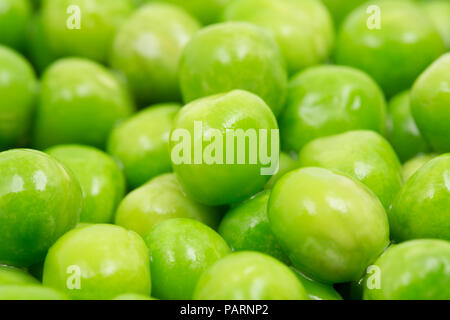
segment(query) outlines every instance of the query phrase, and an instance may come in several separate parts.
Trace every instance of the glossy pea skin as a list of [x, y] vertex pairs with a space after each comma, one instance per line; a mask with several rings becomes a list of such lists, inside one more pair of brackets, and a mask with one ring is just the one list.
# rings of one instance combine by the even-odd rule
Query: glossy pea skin
[[152, 295], [160, 299], [179, 300], [187, 300], [192, 299], [192, 295], [198, 280], [203, 271], [204, 271], [214, 263], [231, 252], [230, 248], [222, 237], [212, 229], [200, 222], [190, 219], [171, 219], [160, 223], [152, 229], [145, 239], [150, 252], [152, 280]]
[[[407, 89], [412, 85], [414, 81], [427, 66], [444, 52], [444, 44], [432, 22], [423, 13], [418, 5], [408, 0], [393, 1], [389, 0], [382, 0], [378, 1], [371, 1], [359, 7], [348, 16], [340, 29], [337, 40], [335, 58], [338, 64], [348, 65], [365, 71], [375, 79], [383, 89], [388, 97]], [[380, 24], [378, 29], [376, 23], [377, 17], [376, 12], [366, 13], [369, 5], [378, 5], [380, 15], [379, 19]]]
[[271, 189], [280, 178], [285, 174], [297, 168], [298, 168], [298, 164], [296, 160], [295, 160], [288, 154], [284, 152], [280, 152], [279, 157], [279, 165], [278, 169], [274, 175], [272, 175], [272, 176], [266, 184], [264, 188], [267, 189]]
[[108, 141], [108, 153], [115, 157], [121, 162], [129, 187], [134, 189], [142, 185], [158, 175], [172, 171], [169, 150], [169, 137], [174, 119], [181, 107], [176, 104], [163, 104], [149, 107], [141, 111], [119, 125], [112, 131]]
[[450, 175], [450, 155], [448, 153], [437, 157], [428, 162], [424, 165], [411, 177], [408, 180], [398, 194], [389, 213], [389, 219], [393, 240], [402, 241], [413, 239], [436, 238], [450, 240], [450, 187], [449, 183]]
[[299, 169], [286, 174], [275, 186], [269, 200], [268, 211], [269, 219], [272, 231], [296, 268], [312, 279], [325, 283], [340, 283], [360, 280], [368, 265], [382, 253], [389, 243], [389, 229], [387, 215], [381, 203], [371, 191], [360, 182], [339, 172], [312, 167]]
[[113, 74], [101, 65], [85, 59], [75, 58], [68, 58], [59, 60], [47, 69], [43, 76], [41, 86], [41, 94], [36, 116], [34, 131], [34, 146], [39, 149], [44, 149], [59, 144], [84, 144], [93, 146], [101, 149], [105, 147], [106, 141], [110, 132], [116, 123], [128, 117], [133, 112], [134, 107], [125, 89]]
[[[50, 249], [45, 260], [43, 279], [43, 285], [63, 291], [74, 300], [96, 300], [111, 299], [122, 293], [134, 293], [146, 295], [150, 295], [151, 289], [150, 263], [148, 250], [143, 239], [136, 233], [114, 225], [98, 224], [75, 229], [62, 236]], [[77, 289], [76, 277], [79, 277], [79, 289]]]
[[341, 134], [314, 140], [304, 146], [300, 152], [298, 162], [299, 166], [304, 167], [320, 167], [330, 169], [335, 169], [347, 174], [360, 181], [372, 190], [387, 210], [390, 206], [403, 183], [402, 168], [397, 156], [391, 146], [382, 136], [375, 132], [371, 131], [351, 131]]
[[282, 0], [278, 1], [266, 0], [242, 0], [232, 2], [227, 7], [224, 14], [225, 20], [230, 21], [243, 21], [255, 24], [270, 31], [275, 37], [279, 45], [288, 68], [289, 73], [292, 74], [306, 67], [324, 62], [330, 55], [334, 40], [334, 30], [332, 20], [327, 10], [320, 1], [312, 0]]
[[[164, 2], [174, 4], [181, 7], [201, 21], [205, 25], [215, 23], [219, 21], [222, 15], [222, 13], [226, 5], [233, 0], [191, 0], [187, 1], [183, 0], [161, 0]], [[149, 2], [156, 1], [162, 1], [160, 0], [145, 0]]]
[[194, 294], [194, 300], [309, 300], [304, 288], [293, 272], [285, 265], [274, 258], [264, 254], [250, 251], [243, 251], [230, 254], [218, 261], [203, 273], [198, 282]]
[[101, 63], [106, 62], [114, 35], [127, 18], [132, 13], [134, 6], [130, 0], [60, 0], [56, 1], [50, 0], [44, 0], [42, 4], [42, 13], [44, 33], [52, 52], [61, 57], [72, 56], [84, 57]]
[[424, 1], [421, 4], [427, 15], [428, 15], [443, 39], [447, 50], [450, 50], [450, 3], [445, 0], [438, 1]]
[[279, 114], [284, 106], [287, 81], [287, 75], [280, 50], [275, 40], [268, 32], [252, 24], [241, 22], [229, 22], [212, 25], [197, 32], [185, 48], [180, 62], [179, 77], [182, 94], [185, 104], [196, 99], [237, 89], [247, 90], [261, 97], [273, 111], [275, 115]]
[[280, 245], [271, 231], [267, 214], [267, 206], [270, 194], [270, 191], [264, 191], [232, 209], [226, 214], [222, 220], [218, 230], [221, 235], [227, 242], [234, 251], [255, 251], [267, 254], [287, 264], [290, 263], [289, 259], [282, 250]]
[[368, 1], [366, 0], [344, 0], [346, 1], [338, 0], [321, 0], [324, 4], [329, 10], [330, 14], [333, 16], [334, 23], [338, 28], [350, 12], [351, 13], [355, 8]]
[[294, 272], [304, 287], [308, 295], [310, 300], [343, 300], [339, 293], [330, 285], [320, 283], [311, 279], [307, 277], [297, 270], [293, 268], [291, 268]]
[[0, 263], [22, 267], [27, 267], [42, 261], [49, 247], [63, 234], [74, 227], [78, 222], [82, 207], [82, 194], [79, 184], [70, 172], [65, 169], [61, 164], [51, 157], [38, 151], [23, 149], [0, 152]]
[[20, 50], [25, 48], [25, 38], [27, 26], [32, 17], [32, 9], [29, 0], [2, 0], [0, 11], [0, 30], [3, 30], [0, 34], [0, 44], [8, 46]]
[[342, 66], [334, 66], [328, 65], [309, 68], [293, 77], [290, 81], [286, 106], [280, 120], [281, 139], [284, 150], [289, 151], [298, 151], [308, 142], [316, 138], [332, 135], [351, 130], [365, 129], [385, 133], [386, 103], [382, 91], [374, 81], [365, 73], [356, 69]]
[[31, 125], [37, 89], [37, 80], [31, 65], [17, 52], [9, 48], [0, 45], [0, 72], [4, 80], [0, 81], [0, 150], [12, 148], [21, 142], [28, 132]]
[[450, 52], [442, 56], [424, 71], [416, 81], [411, 91], [411, 108], [413, 116], [421, 132], [436, 152], [450, 152], [450, 136], [449, 132], [450, 114], [450, 89]]
[[[378, 269], [378, 273], [379, 279], [375, 278], [376, 274], [367, 275], [363, 283], [365, 300], [450, 300], [450, 276], [448, 271], [450, 267], [450, 242], [441, 240], [424, 239], [422, 240], [414, 240], [395, 245], [388, 249], [374, 264]], [[380, 285], [378, 289], [374, 286], [376, 284]]]
[[51, 288], [47, 288], [39, 285], [0, 285], [0, 300], [70, 300], [63, 292], [58, 291]]
[[55, 158], [72, 171], [77, 179], [80, 183], [83, 194], [83, 208], [80, 219], [81, 222], [102, 223], [111, 223], [117, 206], [123, 197], [125, 192], [125, 180], [123, 174], [115, 161], [105, 153], [92, 147], [75, 145], [59, 145], [46, 150], [49, 155]]
[[[259, 155], [260, 150], [265, 146], [275, 154], [279, 146], [271, 142], [277, 137], [274, 133], [278, 128], [276, 118], [268, 106], [257, 96], [249, 92], [239, 90], [235, 90], [228, 93], [216, 95], [196, 100], [182, 108], [176, 117], [171, 134], [170, 145], [173, 169], [187, 194], [197, 201], [209, 205], [222, 205], [242, 201], [263, 189], [270, 176], [262, 174], [262, 169], [272, 167], [276, 168], [277, 163], [263, 164]], [[258, 139], [245, 144], [243, 148], [239, 148], [235, 138], [234, 149], [227, 147], [227, 131], [236, 134], [238, 129], [253, 131]], [[195, 149], [199, 144], [200, 139], [204, 140], [201, 147], [202, 157], [200, 163], [196, 164]], [[243, 164], [237, 162], [238, 153], [246, 155]], [[234, 163], [226, 160], [230, 154], [230, 150], [234, 150]], [[213, 153], [211, 149], [215, 151], [211, 162], [206, 158]], [[211, 129], [215, 129], [215, 138], [211, 138]], [[202, 132], [196, 128], [196, 123], [202, 126]], [[262, 135], [260, 130], [266, 130], [266, 139]], [[257, 148], [250, 148], [251, 144], [258, 144]], [[254, 163], [249, 162], [251, 157], [255, 159]], [[252, 154], [256, 149], [257, 154]], [[219, 147], [217, 141], [221, 142]], [[186, 139], [190, 143], [185, 143]]]
[[173, 102], [181, 100], [180, 90], [178, 80], [178, 66], [183, 49], [193, 35], [201, 27], [195, 19], [178, 7], [168, 4], [156, 3], [146, 5], [138, 9], [124, 24], [120, 29], [114, 39], [111, 51], [110, 60], [111, 66], [124, 74], [137, 101], [141, 105], [169, 101]]
[[0, 265], [0, 287], [6, 285], [12, 285], [39, 284], [38, 280], [33, 277], [25, 271], [21, 269], [4, 265]]
[[404, 163], [403, 168], [403, 173], [405, 183], [410, 177], [411, 177], [424, 165], [429, 161], [438, 156], [437, 154], [425, 154], [416, 157]]
[[387, 137], [402, 162], [406, 161], [420, 154], [430, 151], [430, 147], [420, 132], [411, 113], [410, 100], [410, 91], [405, 91], [395, 96], [390, 100], [388, 108]]
[[182, 188], [175, 175], [169, 173], [154, 178], [146, 184], [128, 194], [122, 201], [119, 206], [115, 218], [115, 224], [119, 225], [136, 232], [145, 237], [155, 225], [165, 220], [173, 218], [188, 218], [200, 221], [213, 228], [217, 227], [221, 216], [218, 209], [200, 204], [195, 201], [187, 195]]

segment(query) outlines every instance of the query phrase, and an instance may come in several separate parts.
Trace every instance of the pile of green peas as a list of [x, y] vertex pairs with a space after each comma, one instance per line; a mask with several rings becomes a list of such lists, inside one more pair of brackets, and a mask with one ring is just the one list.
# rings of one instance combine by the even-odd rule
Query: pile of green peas
[[[353, 299], [380, 300], [427, 299], [450, 300], [450, 1], [439, 0], [159, 0], [0, 0], [0, 300], [62, 299], [171, 300], [330, 300]], [[246, 133], [243, 162], [222, 162], [219, 155], [231, 151], [224, 136], [237, 130]], [[194, 137], [181, 152], [175, 136], [180, 132]], [[197, 161], [196, 155], [209, 153], [214, 162]], [[259, 144], [253, 150], [250, 140], [252, 131]], [[262, 148], [269, 152], [270, 164], [262, 158]], [[261, 173], [271, 164], [276, 168], [269, 174]], [[206, 130], [196, 131], [199, 122]], [[259, 156], [251, 162], [255, 149]]]

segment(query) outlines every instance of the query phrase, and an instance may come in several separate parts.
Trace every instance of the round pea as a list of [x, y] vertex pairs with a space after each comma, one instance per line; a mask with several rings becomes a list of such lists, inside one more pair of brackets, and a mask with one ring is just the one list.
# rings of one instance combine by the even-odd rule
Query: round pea
[[32, 9], [29, 0], [2, 0], [0, 4], [0, 44], [2, 44], [22, 51], [25, 47], [25, 41], [27, 28], [32, 16]]
[[427, 15], [428, 15], [443, 39], [447, 50], [450, 50], [450, 3], [446, 0], [442, 0], [436, 1], [423, 1], [421, 4]]
[[346, 1], [338, 0], [321, 0], [329, 10], [330, 13], [333, 17], [336, 26], [339, 27], [346, 17], [350, 13], [356, 8], [368, 0], [344, 0]]
[[53, 289], [44, 287], [39, 285], [0, 285], [0, 300], [69, 300], [68, 296], [61, 292]]
[[24, 284], [39, 284], [38, 280], [33, 277], [25, 271], [21, 269], [4, 265], [0, 265], [0, 286], [15, 284], [21, 285]]
[[424, 165], [429, 161], [436, 157], [438, 155], [436, 154], [426, 154], [415, 157], [406, 162], [403, 166], [403, 175], [405, 183], [411, 176], [412, 176]]
[[330, 285], [320, 283], [309, 278], [304, 275], [300, 272], [294, 268], [290, 268], [293, 270], [304, 287], [307, 293], [310, 300], [343, 300], [339, 293]]
[[272, 175], [272, 176], [266, 184], [264, 188], [267, 189], [272, 189], [275, 184], [282, 176], [291, 171], [297, 168], [298, 168], [298, 164], [296, 160], [295, 160], [288, 154], [284, 152], [280, 152], [279, 157], [279, 165], [278, 169], [274, 175]]

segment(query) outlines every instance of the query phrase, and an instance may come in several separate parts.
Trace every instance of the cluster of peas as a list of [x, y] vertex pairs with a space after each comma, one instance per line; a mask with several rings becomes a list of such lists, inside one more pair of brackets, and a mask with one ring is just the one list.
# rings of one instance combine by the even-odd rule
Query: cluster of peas
[[[0, 0], [0, 215], [0, 299], [343, 299], [450, 299], [450, 52], [450, 1], [377, 0], [205, 0]], [[180, 128], [193, 133], [195, 120], [222, 133], [230, 129], [280, 130], [281, 150], [278, 170], [272, 177], [260, 174], [264, 163], [231, 164], [173, 163], [171, 133]]]

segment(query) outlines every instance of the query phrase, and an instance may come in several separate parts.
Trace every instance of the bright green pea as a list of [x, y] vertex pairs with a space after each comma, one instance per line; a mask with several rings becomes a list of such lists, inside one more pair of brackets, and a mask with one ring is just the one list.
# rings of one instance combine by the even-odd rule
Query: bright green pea
[[269, 201], [268, 210], [269, 219], [272, 231], [291, 260], [294, 266], [308, 276], [315, 280], [326, 283], [339, 283], [359, 280], [365, 271], [367, 266], [377, 258], [389, 244], [389, 229], [387, 215], [381, 203], [371, 191], [361, 183], [341, 173], [320, 168], [311, 167], [296, 170], [289, 173], [279, 180], [272, 191]]
[[209, 227], [197, 221], [189, 219], [171, 219], [157, 224], [146, 237], [146, 242], [150, 252], [150, 260], [152, 279], [152, 295], [160, 299], [181, 300], [187, 300], [192, 299], [192, 295], [198, 280], [203, 271], [209, 267], [215, 262], [231, 252], [230, 248], [222, 237]]
[[441, 240], [427, 240], [414, 240], [395, 245], [390, 248], [377, 260], [372, 268], [374, 270], [367, 275], [363, 283], [365, 300], [450, 300], [450, 276], [448, 271], [450, 268], [450, 242]]
[[330, 285], [323, 284], [313, 280], [307, 277], [300, 272], [294, 268], [290, 268], [293, 270], [304, 287], [308, 295], [310, 300], [343, 300], [339, 293]]
[[267, 255], [255, 252], [245, 251], [231, 254], [218, 261], [202, 274], [195, 289], [194, 296], [194, 300], [308, 300], [308, 296], [303, 286], [292, 271], [285, 265], [277, 260]]
[[[409, 88], [420, 73], [434, 60], [444, 52], [444, 44], [436, 29], [432, 23], [416, 4], [407, 0], [381, 0], [377, 1], [370, 1], [354, 10], [345, 20], [339, 31], [336, 47], [336, 63], [351, 66], [365, 71], [375, 79], [383, 89], [387, 96], [391, 96]], [[367, 14], [370, 5], [375, 6]]]
[[179, 77], [183, 99], [187, 103], [199, 98], [238, 89], [246, 90], [260, 96], [271, 108], [275, 115], [279, 114], [284, 105], [287, 80], [287, 76], [280, 50], [275, 40], [264, 30], [252, 24], [241, 22], [229, 22], [214, 25], [203, 29], [195, 34], [184, 50], [180, 64]]
[[32, 15], [32, 9], [29, 0], [2, 0], [0, 3], [0, 44], [5, 45], [20, 50], [25, 49], [25, 39], [27, 27]]
[[150, 295], [151, 289], [150, 263], [148, 250], [143, 239], [136, 233], [118, 226], [98, 224], [74, 229], [63, 236], [51, 247], [45, 260], [43, 279], [43, 285], [63, 291], [73, 299], [82, 300], [96, 300], [111, 299], [120, 294], [132, 292], [137, 294]]
[[321, 0], [329, 10], [332, 16], [336, 26], [339, 27], [346, 17], [350, 13], [356, 8], [368, 0], [343, 0], [345, 1], [339, 0]]
[[53, 289], [44, 287], [39, 285], [0, 285], [0, 300], [69, 300], [68, 296], [61, 292]]
[[17, 268], [4, 265], [0, 265], [0, 286], [16, 284], [18, 285], [33, 284], [39, 284], [38, 280], [33, 277], [25, 271]]
[[59, 144], [70, 144], [74, 143], [90, 145], [101, 149], [105, 147], [106, 141], [110, 132], [116, 123], [126, 118], [133, 112], [134, 108], [127, 92], [114, 75], [101, 65], [88, 60], [76, 58], [69, 58], [56, 61], [44, 74], [42, 80], [40, 100], [35, 122], [34, 135], [34, 144], [37, 148], [42, 149]]
[[1, 76], [0, 85], [0, 151], [17, 146], [25, 137], [28, 133], [31, 124], [37, 88], [37, 80], [31, 65], [18, 53], [9, 48], [0, 45], [0, 72]]
[[450, 53], [447, 53], [438, 59], [430, 66], [425, 71], [416, 81], [411, 91], [411, 108], [413, 116], [421, 132], [428, 141], [437, 152], [450, 152], [450, 136], [449, 132], [450, 116]]
[[297, 72], [301, 69], [306, 67], [324, 62], [330, 55], [334, 40], [333, 22], [327, 10], [320, 1], [314, 0], [241, 0], [231, 2], [226, 9], [224, 16], [226, 21], [243, 21], [252, 23], [269, 30], [275, 37], [280, 47], [287, 65], [290, 74]]
[[270, 194], [270, 191], [265, 191], [246, 201], [229, 211], [223, 218], [218, 230], [223, 237], [234, 251], [257, 251], [274, 257], [287, 264], [290, 263], [289, 259], [283, 251], [277, 240], [274, 236], [271, 231], [267, 214], [267, 206]]
[[330, 65], [314, 67], [305, 70], [292, 78], [289, 87], [286, 107], [280, 119], [281, 140], [284, 149], [288, 151], [298, 151], [308, 142], [316, 138], [332, 135], [351, 130], [365, 129], [384, 133], [385, 125], [386, 103], [382, 91], [374, 81], [367, 75], [359, 70], [347, 67]]
[[46, 154], [37, 151], [24, 149], [17, 149], [0, 153], [0, 233], [1, 237], [0, 246], [0, 262], [9, 265], [27, 267], [42, 261], [48, 249], [59, 237], [72, 228], [78, 223], [82, 205], [82, 194], [78, 181], [58, 162]]
[[424, 165], [429, 161], [433, 159], [438, 155], [436, 154], [426, 154], [415, 157], [406, 162], [403, 166], [403, 175], [405, 183], [411, 176], [412, 176]]
[[124, 74], [135, 97], [140, 105], [147, 105], [153, 103], [169, 101], [173, 102], [181, 100], [180, 90], [178, 80], [178, 67], [183, 49], [193, 35], [200, 27], [197, 21], [178, 7], [166, 4], [156, 3], [146, 5], [138, 9], [124, 24], [115, 36], [110, 57], [110, 65]]
[[153, 298], [145, 295], [139, 294], [129, 293], [127, 294], [122, 294], [117, 296], [112, 300], [135, 300], [133, 301], [142, 300], [157, 300]]
[[303, 147], [299, 155], [298, 164], [302, 167], [321, 167], [329, 169], [335, 169], [347, 174], [360, 181], [372, 190], [382, 203], [387, 210], [392, 203], [395, 196], [400, 189], [403, 183], [402, 168], [397, 156], [391, 146], [382, 136], [375, 132], [371, 131], [351, 131], [337, 135], [314, 140]]
[[405, 91], [392, 98], [390, 102], [389, 101], [388, 114], [387, 137], [395, 150], [401, 161], [405, 162], [417, 155], [423, 153], [430, 151], [430, 147], [423, 137], [419, 130], [411, 113], [410, 102], [410, 91]]
[[[268, 154], [277, 155], [278, 151], [278, 127], [276, 119], [269, 107], [257, 96], [249, 92], [239, 90], [235, 90], [228, 93], [216, 95], [196, 100], [182, 108], [176, 117], [171, 134], [170, 146], [173, 169], [184, 189], [195, 200], [208, 205], [223, 205], [241, 201], [262, 190], [270, 175], [264, 175], [263, 169], [276, 168], [278, 157], [269, 160], [270, 164], [264, 165], [260, 154], [265, 146]], [[244, 133], [251, 130], [245, 144], [239, 143], [242, 139], [237, 138], [239, 131]], [[239, 155], [243, 155], [244, 161], [239, 162]]]
[[80, 183], [83, 193], [83, 208], [80, 219], [81, 222], [102, 223], [107, 223], [112, 222], [116, 208], [123, 197], [125, 192], [125, 180], [123, 174], [118, 166], [113, 159], [103, 152], [92, 147], [73, 145], [61, 145], [50, 148], [46, 152], [59, 161], [72, 171]]
[[443, 39], [447, 50], [450, 50], [450, 3], [446, 0], [435, 1], [425, 1], [421, 4], [427, 15], [428, 15]]
[[154, 177], [164, 173], [172, 171], [169, 150], [169, 136], [175, 116], [181, 108], [176, 104], [164, 104], [152, 106], [143, 110], [118, 126], [113, 130], [109, 138], [107, 149], [109, 153], [115, 157], [121, 162], [129, 187], [134, 189], [144, 184]]
[[206, 206], [198, 203], [186, 195], [180, 184], [174, 174], [165, 174], [154, 178], [146, 184], [128, 194], [119, 205], [115, 218], [115, 224], [119, 225], [136, 232], [145, 237], [155, 225], [165, 220], [173, 218], [188, 218], [200, 221], [213, 228], [217, 227], [220, 219], [220, 211], [216, 208]]
[[76, 56], [83, 57], [100, 62], [105, 62], [109, 53], [113, 38], [118, 29], [124, 22], [128, 16], [132, 13], [134, 6], [130, 0], [60, 0], [56, 1], [52, 0], [43, 0], [42, 7], [43, 28], [51, 50], [58, 56], [64, 57], [69, 56]]
[[450, 240], [450, 154], [446, 153], [429, 161], [424, 165], [411, 177], [407, 181], [397, 196], [389, 214], [389, 219], [393, 240], [402, 241], [413, 239], [436, 238]]
[[279, 159], [279, 166], [278, 170], [269, 180], [266, 184], [264, 188], [267, 189], [272, 189], [275, 184], [282, 176], [291, 171], [297, 168], [298, 168], [298, 163], [288, 154], [284, 152], [280, 152]]

